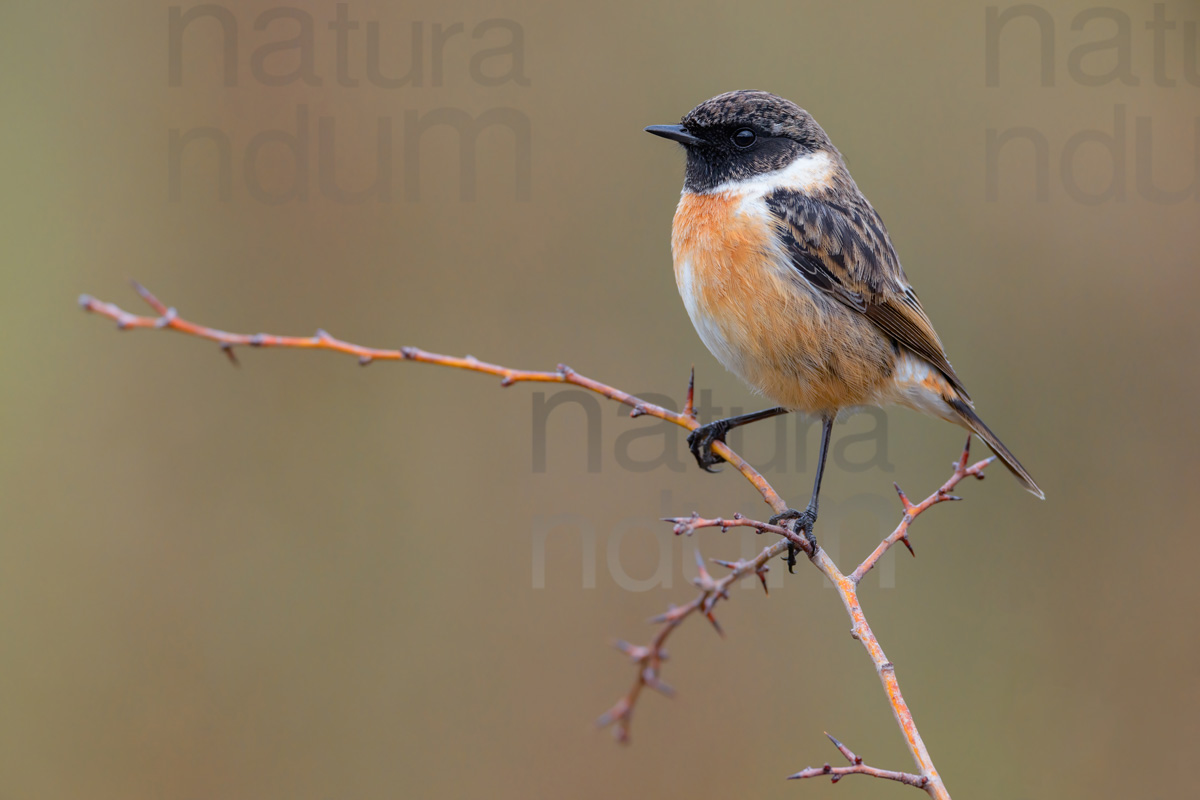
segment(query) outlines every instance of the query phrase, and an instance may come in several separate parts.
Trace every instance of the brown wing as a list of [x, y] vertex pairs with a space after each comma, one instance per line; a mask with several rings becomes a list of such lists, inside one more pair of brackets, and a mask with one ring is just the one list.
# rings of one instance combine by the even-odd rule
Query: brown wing
[[933, 364], [966, 399], [966, 390], [947, 359], [941, 342], [905, 276], [882, 221], [872, 207], [859, 195], [855, 202], [845, 205], [814, 200], [796, 191], [782, 190], [767, 196], [766, 201], [777, 221], [780, 238], [795, 268], [810, 284], [864, 315], [893, 340]]

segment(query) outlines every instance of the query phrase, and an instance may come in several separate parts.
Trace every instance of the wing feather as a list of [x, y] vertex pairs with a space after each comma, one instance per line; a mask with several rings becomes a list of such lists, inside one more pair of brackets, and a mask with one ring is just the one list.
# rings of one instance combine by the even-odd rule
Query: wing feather
[[767, 196], [766, 202], [776, 219], [781, 242], [794, 267], [811, 285], [865, 316], [894, 341], [932, 363], [966, 399], [966, 390], [947, 358], [941, 342], [904, 274], [881, 219], [867, 201], [858, 194], [858, 202], [842, 204], [815, 200], [798, 191], [780, 190]]

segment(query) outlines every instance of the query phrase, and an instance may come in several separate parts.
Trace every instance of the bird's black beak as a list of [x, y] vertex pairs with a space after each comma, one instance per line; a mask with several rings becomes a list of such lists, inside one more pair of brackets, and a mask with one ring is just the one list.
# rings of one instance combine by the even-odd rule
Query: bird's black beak
[[687, 129], [682, 125], [654, 125], [644, 128], [646, 132], [690, 146], [704, 144], [703, 140], [696, 137], [689, 133]]

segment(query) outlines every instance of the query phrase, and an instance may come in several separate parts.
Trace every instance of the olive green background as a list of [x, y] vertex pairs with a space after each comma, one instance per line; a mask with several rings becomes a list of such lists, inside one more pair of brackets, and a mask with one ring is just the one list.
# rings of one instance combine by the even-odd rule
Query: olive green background
[[[984, 3], [561, 4], [467, 2], [350, 3], [353, 88], [337, 85], [332, 3], [304, 4], [316, 21], [314, 66], [322, 85], [266, 86], [251, 73], [251, 53], [293, 34], [287, 21], [254, 30], [263, 2], [226, 3], [240, 26], [237, 86], [223, 87], [217, 24], [197, 21], [184, 38], [182, 86], [168, 86], [167, 3], [9, 3], [0, 14], [2, 105], [0, 563], [0, 796], [54, 798], [735, 797], [894, 797], [913, 790], [873, 781], [786, 783], [789, 772], [836, 758], [825, 729], [883, 768], [913, 768], [879, 685], [835, 595], [806, 563], [769, 595], [739, 590], [719, 614], [728, 636], [691, 623], [674, 638], [664, 676], [678, 697], [645, 696], [627, 748], [590, 726], [634, 678], [611, 638], [647, 639], [646, 618], [691, 597], [692, 549], [726, 559], [765, 541], [708, 531], [685, 543], [654, 520], [667, 513], [769, 513], [735, 472], [624, 468], [623, 432], [660, 430], [607, 402], [600, 409], [600, 472], [588, 472], [585, 414], [575, 406], [554, 411], [547, 425], [546, 471], [534, 471], [536, 393], [556, 391], [421, 365], [372, 365], [324, 353], [243, 351], [234, 369], [215, 346], [156, 331], [124, 334], [74, 308], [81, 291], [140, 310], [126, 279], [136, 277], [191, 319], [233, 330], [308, 334], [318, 327], [366, 345], [413, 345], [532, 369], [569, 365], [619, 387], [681, 399], [689, 366], [721, 407], [760, 405], [704, 351], [673, 287], [667, 237], [683, 169], [680, 149], [641, 132], [729, 88], [765, 88], [800, 102], [824, 125], [888, 224], [900, 256], [981, 412], [1046, 489], [1036, 501], [1000, 469], [915, 525], [916, 561], [901, 550], [863, 584], [862, 599], [948, 786], [955, 796], [1009, 798], [1179, 797], [1191, 794], [1200, 733], [1196, 580], [1197, 198], [1168, 204], [1139, 192], [1135, 118], [1150, 119], [1155, 183], [1177, 189], [1195, 178], [1200, 89], [1182, 77], [1183, 33], [1200, 20], [1195, 2], [1164, 4], [1177, 26], [1156, 55], [1150, 3], [1126, 3], [1136, 85], [1085, 86], [1071, 70], [1072, 51], [1112, 35], [1111, 20], [1070, 27], [1086, 3], [1044, 4], [1056, 27], [1054, 86], [1042, 87], [1036, 24], [1017, 19], [1002, 31], [997, 87], [986, 85]], [[956, 428], [897, 410], [871, 444], [891, 468], [830, 468], [819, 534], [847, 570], [899, 519], [891, 481], [920, 497], [943, 480], [964, 438]], [[346, 205], [321, 195], [311, 151], [308, 199], [271, 206], [250, 196], [241, 168], [247, 144], [260, 131], [295, 129], [298, 105], [336, 122], [338, 183], [360, 189], [375, 175], [375, 120], [394, 121], [394, 198]], [[497, 127], [481, 134], [474, 201], [460, 199], [458, 142], [448, 127], [420, 139], [420, 199], [404, 198], [403, 117], [441, 108], [515, 108], [529, 121], [529, 200], [515, 199], [512, 134]], [[1068, 139], [1088, 128], [1111, 132], [1124, 113], [1126, 198], [1091, 205], [1072, 199], [1059, 168]], [[218, 127], [233, 143], [232, 199], [218, 200], [211, 149], [188, 150], [179, 201], [168, 198], [168, 131]], [[481, 85], [470, 72], [470, 56], [509, 37], [469, 33], [491, 17], [519, 25], [527, 84]], [[414, 22], [424, 23], [424, 85], [381, 89], [364, 79], [366, 22], [378, 22], [387, 72], [400, 74]], [[1048, 198], [1038, 201], [1029, 143], [1005, 146], [994, 201], [986, 188], [987, 130], [1033, 127], [1049, 144]], [[1100, 192], [1113, 168], [1101, 146], [1083, 145], [1067, 180]], [[430, 27], [458, 22], [467, 32], [446, 44], [443, 86], [430, 86]], [[286, 188], [294, 173], [283, 149], [266, 148], [258, 172], [267, 187]], [[629, 453], [685, 464], [681, 437], [640, 439]], [[770, 477], [795, 506], [804, 502], [811, 474], [789, 468]], [[535, 533], [566, 514], [545, 545], [545, 588], [534, 588]], [[744, 435], [751, 459], [770, 453], [769, 423]], [[1112, 50], [1083, 56], [1081, 70], [1103, 74], [1115, 64]], [[630, 592], [630, 581], [660, 574], [672, 585]], [[1157, 86], [1153, 66], [1160, 55], [1176, 86]], [[512, 73], [503, 57], [486, 62], [485, 74]], [[277, 73], [296, 66], [286, 53], [266, 62]], [[594, 589], [580, 579], [589, 558], [597, 569]], [[875, 424], [859, 416], [838, 434]]]

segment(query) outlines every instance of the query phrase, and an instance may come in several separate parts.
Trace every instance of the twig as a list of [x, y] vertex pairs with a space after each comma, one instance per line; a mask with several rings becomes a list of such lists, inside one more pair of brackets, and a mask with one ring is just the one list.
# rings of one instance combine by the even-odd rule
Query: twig
[[[862, 643], [873, 663], [920, 774], [893, 772], [868, 767], [844, 745], [830, 737], [852, 766], [809, 768], [789, 777], [797, 779], [827, 775], [834, 781], [848, 774], [863, 774], [918, 786], [935, 798], [949, 798], [900, 691], [895, 672], [867, 622], [856, 593], [858, 582], [897, 541], [911, 548], [907, 533], [913, 519], [936, 504], [959, 499], [949, 493], [966, 477], [981, 478], [990, 458], [968, 466], [970, 438], [948, 482], [920, 503], [912, 504], [897, 485], [904, 512], [901, 522], [849, 576], [841, 572], [822, 548], [813, 549], [806, 538], [791, 529], [738, 516], [730, 518], [703, 518], [698, 515], [670, 519], [677, 534], [689, 534], [703, 528], [747, 527], [782, 537], [752, 559], [717, 563], [731, 571], [719, 580], [711, 577], [700, 558], [699, 574], [694, 582], [701, 591], [695, 599], [654, 619], [663, 626], [647, 646], [616, 643], [635, 663], [639, 669], [633, 687], [597, 722], [615, 725], [618, 740], [628, 740], [631, 717], [642, 689], [651, 688], [668, 695], [673, 692], [660, 678], [665, 642], [686, 618], [700, 612], [722, 633], [713, 611], [720, 600], [729, 598], [728, 587], [751, 574], [759, 576], [765, 591], [768, 562], [794, 546], [800, 548], [835, 587], [852, 622], [851, 635]], [[115, 320], [119, 329], [168, 329], [219, 343], [223, 352], [236, 364], [235, 347], [322, 349], [353, 355], [364, 365], [377, 361], [415, 361], [500, 376], [502, 387], [521, 382], [565, 383], [579, 386], [631, 407], [631, 416], [650, 415], [693, 431], [698, 426], [693, 403], [694, 369], [683, 412], [675, 412], [584, 376], [561, 364], [552, 372], [516, 370], [478, 360], [472, 356], [452, 357], [409, 347], [394, 350], [370, 348], [340, 340], [320, 329], [311, 337], [231, 333], [188, 322], [136, 282], [134, 288], [159, 316], [140, 316], [85, 295], [79, 298], [82, 308]], [[718, 441], [712, 450], [734, 466], [754, 487], [776, 514], [787, 510], [787, 504], [762, 475], [725, 444]]]
[[730, 574], [714, 581], [707, 571], [702, 558], [697, 550], [698, 576], [694, 582], [702, 591], [696, 598], [685, 606], [673, 607], [650, 621], [664, 625], [647, 645], [637, 646], [620, 640], [615, 645], [630, 657], [639, 669], [631, 689], [611, 708], [597, 720], [597, 727], [613, 725], [616, 739], [622, 742], [628, 741], [633, 711], [644, 687], [662, 689], [660, 677], [661, 662], [667, 658], [663, 647], [668, 637], [688, 616], [698, 611], [703, 612], [720, 635], [724, 634], [712, 611], [721, 599], [729, 600], [728, 588], [735, 582], [751, 574], [759, 576], [764, 592], [768, 591], [766, 579], [769, 561], [787, 551], [789, 541], [810, 554], [811, 546], [807, 538], [788, 529], [744, 518], [740, 514], [731, 519], [704, 519], [694, 513], [690, 517], [668, 518], [664, 520], [673, 523], [676, 535], [690, 534], [700, 528], [719, 527], [723, 530], [733, 527], [750, 527], [762, 532], [777, 533], [782, 540], [766, 548], [755, 559], [732, 562], [713, 559], [715, 563], [730, 570]]
[[[790, 777], [797, 778], [831, 775], [835, 779], [846, 774], [867, 774], [899, 781], [924, 789], [934, 798], [949, 798], [898, 685], [894, 665], [889, 661], [867, 622], [857, 596], [857, 586], [861, 579], [896, 542], [905, 541], [911, 524], [918, 516], [939, 503], [961, 499], [949, 493], [966, 477], [984, 478], [983, 470], [995, 459], [987, 458], [968, 467], [970, 438], [949, 479], [933, 493], [919, 503], [913, 505], [897, 486], [904, 509], [904, 515], [899, 525], [850, 576], [843, 574], [823, 549], [811, 552], [807, 539], [789, 529], [737, 515], [731, 518], [706, 519], [694, 514], [689, 517], [669, 518], [676, 534], [690, 535], [699, 529], [746, 527], [762, 532], [780, 535], [784, 539], [771, 547], [781, 554], [790, 542], [800, 546], [836, 589], [852, 621], [851, 635], [862, 643], [874, 663], [898, 724], [905, 736], [910, 752], [921, 771], [920, 775], [880, 770], [859, 765], [851, 768], [809, 768]], [[640, 689], [635, 683], [635, 689], [621, 699], [602, 721], [624, 723], [627, 729], [618, 728], [618, 740], [628, 739], [627, 726]], [[657, 678], [658, 661], [653, 675]], [[840, 750], [844, 746], [834, 740]], [[624, 714], [613, 714], [622, 709]]]
[[916, 517], [933, 506], [942, 502], [962, 500], [961, 498], [950, 493], [965, 477], [973, 477], [982, 481], [985, 477], [983, 470], [995, 460], [994, 456], [982, 460], [968, 467], [971, 439], [969, 435], [959, 460], [954, 463], [954, 471], [951, 477], [934, 493], [918, 504], [913, 505], [897, 484], [893, 484], [904, 509], [904, 514], [900, 523], [851, 574], [850, 578], [856, 585], [873, 568], [879, 559], [885, 553], [897, 542], [903, 542], [911, 553], [915, 554], [907, 535], [909, 526]]
[[830, 734], [825, 733], [835, 746], [850, 763], [850, 767], [833, 767], [827, 762], [820, 768], [808, 767], [787, 777], [791, 780], [829, 776], [832, 783], [837, 783], [843, 776], [861, 774], [877, 778], [896, 781], [925, 790], [929, 781], [925, 776], [879, 769], [865, 765], [862, 758], [856, 755]]
[[767, 592], [766, 576], [769, 561], [785, 552], [788, 548], [786, 538], [766, 548], [753, 559], [734, 562], [714, 560], [717, 564], [730, 569], [730, 573], [718, 580], [713, 579], [706, 569], [702, 558], [697, 554], [699, 576], [693, 581], [701, 590], [699, 595], [688, 604], [672, 608], [650, 621], [663, 625], [648, 645], [636, 646], [620, 640], [614, 643], [617, 648], [628, 655], [638, 668], [636, 677], [631, 689], [595, 722], [598, 727], [613, 725], [616, 740], [627, 743], [634, 709], [643, 689], [650, 688], [671, 697], [674, 691], [660, 680], [660, 668], [667, 655], [664, 646], [668, 638], [690, 615], [699, 612], [707, 618], [719, 635], [725, 635], [712, 610], [721, 599], [729, 599], [728, 589], [735, 582], [752, 574], [757, 575]]
[[[481, 361], [470, 355], [459, 357], [438, 354], [411, 347], [396, 349], [370, 348], [337, 339], [320, 328], [310, 337], [231, 333], [193, 323], [179, 317], [175, 308], [166, 306], [148, 290], [135, 281], [131, 282], [136, 291], [159, 316], [155, 317], [140, 316], [127, 312], [115, 305], [97, 300], [88, 295], [81, 295], [78, 302], [83, 309], [113, 319], [120, 330], [147, 329], [168, 329], [218, 343], [225, 354], [237, 364], [234, 348], [242, 346], [257, 348], [287, 348], [329, 350], [356, 356], [363, 367], [377, 361], [411, 361], [468, 370], [498, 376], [504, 388], [520, 382], [566, 383], [582, 387], [632, 407], [631, 416], [650, 415], [692, 430], [699, 426], [691, 406], [690, 383], [688, 404], [682, 414], [644, 401], [635, 396], [579, 374], [564, 364], [559, 364], [553, 372], [516, 370]], [[717, 441], [712, 449], [742, 474], [759, 492], [776, 513], [786, 510], [788, 506], [761, 474], [725, 444]]]
[[728, 519], [722, 518], [707, 519], [700, 517], [696, 512], [688, 517], [663, 518], [665, 521], [674, 523], [674, 534], [679, 535], [690, 535], [699, 529], [717, 527], [724, 532], [733, 527], [749, 527], [760, 533], [773, 533], [791, 540], [807, 554], [811, 555], [811, 544], [806, 537], [796, 533], [788, 528], [747, 518], [739, 513]]

